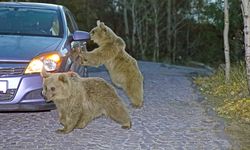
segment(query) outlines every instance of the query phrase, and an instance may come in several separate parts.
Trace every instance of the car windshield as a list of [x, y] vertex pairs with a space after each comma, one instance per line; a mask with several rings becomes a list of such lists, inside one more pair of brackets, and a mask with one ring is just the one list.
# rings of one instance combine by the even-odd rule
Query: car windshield
[[48, 36], [59, 37], [62, 35], [61, 24], [59, 14], [56, 10], [38, 9], [33, 8], [11, 7], [0, 7], [0, 34], [20, 35], [39, 36]]

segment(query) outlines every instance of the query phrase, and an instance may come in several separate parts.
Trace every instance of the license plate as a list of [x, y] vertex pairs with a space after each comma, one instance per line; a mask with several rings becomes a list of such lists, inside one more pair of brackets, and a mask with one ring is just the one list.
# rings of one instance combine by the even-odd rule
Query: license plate
[[0, 81], [0, 93], [6, 93], [7, 91], [7, 81]]

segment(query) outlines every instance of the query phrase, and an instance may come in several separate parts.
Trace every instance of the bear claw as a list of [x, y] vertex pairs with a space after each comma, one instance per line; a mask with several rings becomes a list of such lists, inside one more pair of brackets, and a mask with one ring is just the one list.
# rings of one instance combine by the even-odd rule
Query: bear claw
[[130, 129], [132, 125], [132, 123], [130, 121], [129, 123], [122, 126], [123, 129]]

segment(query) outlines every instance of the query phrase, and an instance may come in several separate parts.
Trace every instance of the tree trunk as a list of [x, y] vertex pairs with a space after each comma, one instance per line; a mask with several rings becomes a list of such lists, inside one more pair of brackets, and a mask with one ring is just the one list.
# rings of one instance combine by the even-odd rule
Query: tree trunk
[[132, 37], [132, 51], [134, 55], [135, 53], [135, 38], [136, 32], [137, 28], [136, 30], [137, 26], [136, 25], [136, 21], [135, 6], [136, 0], [132, 0], [132, 15], [131, 13], [132, 17], [133, 24]]
[[123, 0], [123, 7], [124, 5], [123, 12], [124, 23], [125, 31], [125, 40], [128, 48], [130, 48], [129, 33], [128, 19], [127, 12], [127, 7], [128, 3], [127, 5], [127, 0]]
[[190, 54], [190, 26], [189, 23], [187, 27], [186, 40], [186, 54], [189, 58]]
[[142, 22], [140, 22], [142, 21], [138, 22], [137, 27], [137, 36], [140, 49], [140, 53], [137, 55], [140, 55], [139, 58], [142, 58], [143, 52], [144, 51], [143, 42], [142, 32], [143, 32]]
[[156, 6], [158, 6], [156, 1], [152, 1], [153, 10], [154, 14], [154, 42], [155, 46], [154, 50], [153, 59], [155, 61], [159, 61], [159, 39], [158, 24], [158, 9], [160, 9]]
[[[87, 15], [91, 13], [91, 8], [90, 4], [91, 6], [90, 1], [86, 0], [85, 1], [85, 7], [84, 5], [85, 9]], [[92, 28], [90, 17], [86, 17], [86, 20], [87, 28], [90, 29]], [[96, 18], [94, 19], [98, 19], [100, 18]]]
[[177, 31], [175, 28], [173, 36], [173, 42], [172, 55], [172, 63], [175, 64], [176, 63], [175, 59], [176, 61], [176, 57], [177, 43]]
[[[171, 1], [173, 0], [168, 0], [167, 9], [167, 51], [166, 55], [167, 54], [166, 56], [168, 56], [168, 53], [172, 51], [171, 46], [172, 45], [171, 40], [172, 39], [171, 32], [172, 23], [171, 19], [172, 13], [171, 14], [172, 10], [172, 6]], [[171, 56], [170, 57], [171, 59]]]
[[146, 59], [146, 55], [145, 52], [146, 54], [146, 49], [148, 49], [149, 38], [148, 34], [149, 36], [148, 32], [149, 34], [149, 24], [147, 20], [146, 19], [145, 24], [144, 38], [145, 36], [144, 40], [143, 44], [144, 42], [144, 47], [143, 45], [144, 48], [142, 52], [142, 59], [145, 60]]
[[244, 24], [244, 37], [245, 53], [246, 69], [247, 73], [248, 89], [250, 95], [250, 17], [249, 19], [250, 13], [250, 0], [241, 0], [242, 4], [241, 5], [242, 12]]
[[224, 46], [225, 62], [225, 82], [228, 83], [230, 79], [230, 55], [229, 51], [230, 53], [229, 42], [228, 38], [229, 26], [229, 9], [228, 0], [224, 0], [224, 30], [223, 34], [224, 40]]
[[173, 25], [174, 27], [172, 28], [173, 38], [173, 46], [171, 50], [171, 63], [175, 63], [175, 55], [177, 40], [176, 42], [177, 38], [177, 17], [176, 19], [177, 15], [176, 4], [175, 0], [173, 2], [172, 12], [173, 11], [172, 13], [173, 17]]

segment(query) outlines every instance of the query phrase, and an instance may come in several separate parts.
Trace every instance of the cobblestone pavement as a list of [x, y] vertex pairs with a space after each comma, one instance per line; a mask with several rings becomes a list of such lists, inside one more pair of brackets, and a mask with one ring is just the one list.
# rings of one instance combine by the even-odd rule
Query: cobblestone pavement
[[[140, 62], [140, 66], [145, 78], [145, 101], [143, 109], [135, 109], [130, 106], [128, 100], [123, 91], [118, 90], [119, 94], [128, 106], [132, 119], [133, 125], [130, 130], [121, 129], [119, 125], [107, 118], [103, 117], [97, 119], [92, 122], [84, 129], [76, 129], [72, 132], [66, 135], [57, 134], [53, 131], [60, 127], [58, 120], [58, 115], [55, 110], [48, 112], [24, 113], [0, 113], [0, 150], [25, 149], [34, 150], [32, 149], [53, 150], [100, 150], [163, 150], [163, 149], [170, 150], [226, 150], [232, 148], [229, 140], [225, 135], [223, 131], [223, 124], [215, 117], [207, 114], [204, 108], [199, 102], [199, 95], [194, 88], [188, 75], [203, 70], [182, 67], [163, 65], [155, 63]], [[100, 76], [110, 81], [106, 72], [102, 71], [93, 71], [89, 76]]]

